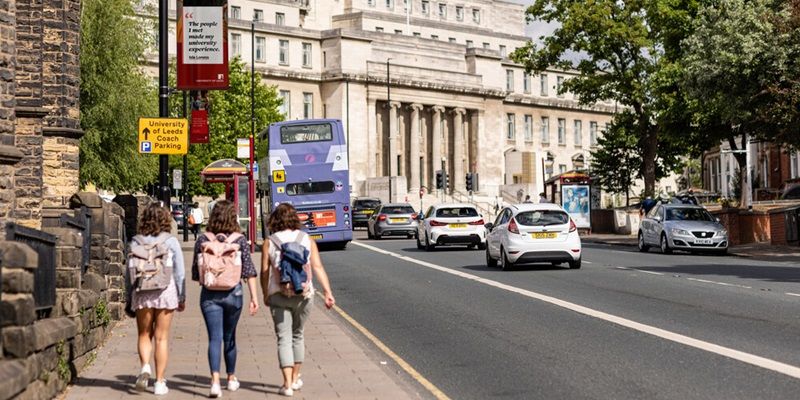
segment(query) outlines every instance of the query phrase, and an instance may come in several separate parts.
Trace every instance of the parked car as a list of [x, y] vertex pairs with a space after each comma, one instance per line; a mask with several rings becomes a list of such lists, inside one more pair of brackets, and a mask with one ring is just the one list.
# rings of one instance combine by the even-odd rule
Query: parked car
[[377, 210], [369, 217], [367, 229], [368, 238], [373, 239], [380, 239], [384, 236], [400, 235], [410, 238], [414, 237], [416, 234], [418, 222], [417, 220], [418, 216], [413, 207], [407, 203], [391, 203], [379, 206]]
[[582, 248], [577, 226], [561, 206], [547, 203], [521, 204], [508, 206], [499, 213], [494, 223], [487, 223], [486, 227], [489, 231], [486, 249], [486, 262], [488, 267], [496, 267], [499, 261], [502, 269], [507, 270], [519, 264], [534, 263], [551, 263], [556, 266], [567, 261], [571, 269], [581, 268]]
[[638, 247], [640, 251], [645, 252], [652, 246], [659, 246], [663, 254], [671, 254], [675, 249], [693, 252], [705, 251], [723, 254], [727, 253], [729, 243], [727, 230], [720, 224], [718, 219], [714, 217], [703, 207], [677, 204], [659, 204], [650, 211], [641, 222], [638, 234]]
[[436, 246], [457, 245], [466, 245], [470, 248], [484, 249], [486, 241], [486, 231], [483, 218], [474, 206], [467, 204], [438, 204], [430, 207], [420, 221], [417, 236], [417, 248], [432, 251]]
[[174, 220], [176, 221], [178, 229], [184, 229], [184, 220], [185, 222], [183, 204], [179, 202], [171, 202], [171, 212]]
[[367, 227], [370, 216], [372, 216], [377, 208], [381, 205], [381, 200], [376, 198], [355, 198], [352, 203], [352, 215], [353, 229], [358, 226]]
[[780, 199], [785, 200], [800, 199], [800, 182], [793, 182], [789, 183], [785, 183], [780, 193]]

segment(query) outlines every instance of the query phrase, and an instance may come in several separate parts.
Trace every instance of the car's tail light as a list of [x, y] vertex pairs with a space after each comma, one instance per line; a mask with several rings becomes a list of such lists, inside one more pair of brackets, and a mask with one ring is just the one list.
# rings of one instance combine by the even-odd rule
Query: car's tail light
[[380, 214], [377, 219], [379, 221], [385, 221], [387, 218], [388, 217], [384, 214]]
[[520, 233], [516, 222], [514, 218], [512, 218], [509, 223], [508, 226], [508, 231], [514, 233], [518, 234]]
[[344, 212], [348, 212], [350, 209], [350, 207], [348, 206], [344, 206], [343, 208]]
[[412, 212], [411, 217], [413, 220], [417, 220], [418, 219], [418, 215], [417, 213], [413, 213]]
[[433, 226], [446, 226], [447, 224], [448, 223], [440, 222], [435, 220], [431, 220], [430, 225]]
[[482, 219], [472, 222], [470, 222], [469, 225], [484, 225], [484, 220]]
[[570, 219], [570, 225], [569, 232], [575, 232], [577, 230], [577, 226], [576, 225], [572, 219]]

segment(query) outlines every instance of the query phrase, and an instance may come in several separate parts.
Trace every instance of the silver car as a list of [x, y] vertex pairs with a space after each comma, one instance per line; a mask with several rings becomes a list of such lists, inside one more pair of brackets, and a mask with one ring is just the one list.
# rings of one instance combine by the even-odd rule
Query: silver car
[[645, 252], [652, 246], [659, 246], [663, 254], [671, 254], [673, 250], [683, 250], [691, 252], [714, 252], [720, 254], [727, 253], [729, 243], [727, 230], [720, 224], [718, 219], [714, 217], [702, 207], [698, 206], [679, 204], [659, 204], [651, 210], [641, 222], [638, 234], [638, 246], [640, 251]]
[[418, 220], [418, 215], [410, 204], [406, 203], [390, 203], [381, 205], [369, 218], [367, 228], [368, 238], [373, 239], [379, 239], [384, 236], [398, 235], [410, 238], [414, 238], [417, 232]]

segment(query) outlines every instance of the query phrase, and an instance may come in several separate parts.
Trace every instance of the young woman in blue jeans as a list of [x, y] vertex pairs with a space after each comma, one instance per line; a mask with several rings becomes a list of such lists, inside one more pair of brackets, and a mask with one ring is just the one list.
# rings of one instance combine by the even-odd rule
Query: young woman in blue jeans
[[[239, 382], [235, 375], [235, 369], [237, 357], [236, 340], [236, 328], [243, 306], [243, 288], [241, 282], [236, 287], [227, 291], [208, 290], [204, 286], [201, 291], [200, 306], [206, 324], [209, 340], [208, 355], [211, 379], [210, 397], [215, 398], [221, 397], [220, 374], [220, 353], [223, 346], [227, 378], [227, 390], [234, 391], [239, 388]], [[226, 199], [216, 203], [207, 223], [206, 231], [215, 234], [218, 240], [224, 241], [229, 235], [240, 231], [234, 204]], [[241, 248], [242, 280], [246, 281], [249, 292], [249, 310], [251, 315], [255, 315], [259, 307], [256, 297], [256, 280], [257, 272], [253, 263], [246, 238], [242, 236], [234, 242]], [[202, 244], [209, 240], [205, 235], [199, 237], [195, 245], [192, 269], [192, 280], [199, 281], [200, 275], [197, 256], [201, 251]]]

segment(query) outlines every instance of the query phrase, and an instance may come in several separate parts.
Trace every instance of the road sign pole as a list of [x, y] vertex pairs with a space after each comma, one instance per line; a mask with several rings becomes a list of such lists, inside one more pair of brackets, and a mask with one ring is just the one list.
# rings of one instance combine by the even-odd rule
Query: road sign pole
[[[188, 241], [188, 194], [189, 183], [188, 172], [188, 163], [187, 159], [188, 153], [183, 156], [183, 178], [184, 178], [182, 194], [183, 194], [184, 229], [183, 230], [183, 240], [184, 242]], [[182, 98], [183, 101], [182, 106], [182, 113], [184, 118], [188, 117], [187, 116], [187, 95], [186, 91], [182, 91]]]
[[[169, 0], [159, 0], [159, 117], [169, 117], [168, 100], [169, 93], [168, 80], [168, 38], [169, 40], [168, 30]], [[170, 201], [170, 189], [168, 185], [168, 155], [159, 155], [159, 198], [165, 206], [169, 207]]]

